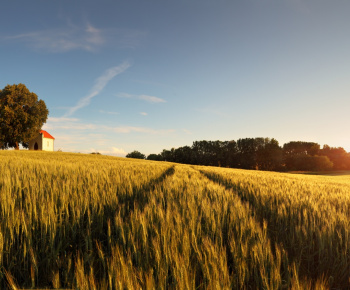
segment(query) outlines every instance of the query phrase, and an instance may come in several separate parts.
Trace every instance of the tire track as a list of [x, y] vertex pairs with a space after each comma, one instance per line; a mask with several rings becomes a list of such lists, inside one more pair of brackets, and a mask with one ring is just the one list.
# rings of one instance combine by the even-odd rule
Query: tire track
[[[334, 255], [326, 256], [320, 255], [319, 249], [325, 251], [336, 252], [338, 247], [344, 247], [341, 240], [329, 240], [333, 233], [323, 233], [321, 229], [316, 232], [307, 231], [302, 227], [304, 222], [311, 222], [306, 220], [303, 221], [303, 216], [299, 214], [304, 211], [308, 212], [308, 216], [311, 217], [316, 213], [306, 206], [295, 211], [289, 208], [283, 208], [282, 215], [279, 207], [278, 203], [271, 198], [271, 203], [259, 201], [258, 196], [240, 184], [234, 184], [229, 180], [217, 173], [200, 170], [201, 174], [216, 183], [221, 185], [237, 194], [244, 203], [249, 203], [251, 210], [251, 214], [261, 226], [266, 223], [268, 236], [271, 241], [274, 254], [276, 255], [276, 245], [281, 246], [287, 254], [289, 262], [299, 266], [298, 273], [300, 280], [307, 281], [307, 284], [312, 285], [317, 288], [317, 283], [327, 283], [331, 289], [349, 289], [349, 265], [345, 260], [345, 268], [342, 256], [340, 263]], [[331, 244], [336, 242], [336, 245]]]

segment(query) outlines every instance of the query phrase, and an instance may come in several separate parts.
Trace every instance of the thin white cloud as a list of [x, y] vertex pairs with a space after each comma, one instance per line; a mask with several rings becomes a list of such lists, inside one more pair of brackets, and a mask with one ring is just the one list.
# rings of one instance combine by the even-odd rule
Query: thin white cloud
[[42, 130], [46, 130], [47, 131], [52, 129], [54, 127], [50, 124], [46, 123], [42, 126]]
[[148, 102], [155, 103], [159, 103], [166, 102], [166, 101], [160, 98], [153, 96], [145, 95], [141, 95], [140, 94], [139, 99], [144, 100]]
[[225, 118], [229, 117], [229, 115], [219, 110], [211, 108], [197, 108], [196, 111], [207, 114], [212, 115], [216, 115], [221, 117], [225, 117]]
[[140, 112], [140, 115], [147, 116], [149, 114], [145, 112]]
[[125, 98], [134, 98], [138, 96], [126, 93], [120, 93], [119, 92], [118, 97]]
[[150, 128], [144, 127], [125, 126], [117, 126], [119, 127], [115, 127], [111, 128], [111, 127], [108, 128], [104, 127], [108, 130], [110, 130], [116, 133], [130, 133], [135, 132], [139, 133], [156, 134], [166, 134], [174, 132], [175, 131], [171, 129], [163, 130], [158, 130]]
[[125, 156], [127, 154], [125, 150], [121, 148], [112, 147], [112, 153], [117, 155], [121, 155]]
[[145, 31], [130, 29], [108, 28], [99, 29], [88, 23], [84, 25], [78, 25], [74, 24], [70, 21], [66, 21], [65, 24], [58, 28], [51, 28], [44, 30], [32, 31], [4, 37], [0, 37], [0, 42], [6, 43], [17, 42], [22, 43], [26, 46], [38, 51], [43, 51], [51, 53], [63, 53], [74, 50], [84, 50], [89, 52], [93, 52], [108, 44], [110, 46], [125, 49], [137, 47], [141, 39], [145, 37], [147, 33]]
[[[44, 130], [61, 130], [78, 131], [91, 132], [89, 135], [98, 133], [99, 134], [103, 134], [100, 132], [105, 132], [124, 133], [124, 134], [136, 132], [136, 133], [153, 134], [158, 134], [162, 135], [171, 133], [176, 130], [170, 129], [155, 129], [146, 127], [130, 126], [112, 126], [100, 125], [89, 123], [85, 123], [76, 121], [76, 119], [72, 118], [54, 118], [54, 121], [51, 121], [51, 117], [43, 127]], [[61, 122], [56, 122], [56, 119], [61, 119]]]
[[119, 113], [117, 112], [113, 112], [109, 111], [99, 110], [100, 113], [103, 114], [115, 115], [119, 115]]
[[137, 126], [114, 126], [99, 124], [85, 123], [74, 118], [62, 118], [50, 117], [47, 124], [45, 124], [45, 129], [49, 131], [55, 138], [55, 151], [60, 150], [67, 152], [77, 152], [84, 153], [99, 152], [104, 155], [125, 156], [127, 152], [123, 149], [131, 150], [134, 145], [128, 144], [129, 136], [137, 136], [140, 138], [161, 138], [160, 136], [172, 136], [175, 130], [169, 129], [161, 129]]
[[48, 122], [53, 122], [55, 123], [60, 122], [58, 123], [65, 122], [76, 122], [80, 120], [76, 118], [57, 117], [48, 117]]
[[6, 37], [6, 40], [11, 41], [17, 41], [22, 42], [31, 47], [38, 50], [43, 50], [54, 53], [60, 53], [75, 50], [79, 50], [94, 51], [105, 43], [105, 39], [102, 30], [96, 28], [89, 24], [84, 27], [80, 27], [75, 25], [70, 24], [65, 27], [31, 32]]
[[103, 75], [98, 78], [97, 79], [89, 94], [79, 100], [76, 106], [69, 108], [68, 112], [62, 117], [68, 117], [70, 116], [78, 110], [90, 104], [91, 99], [99, 94], [104, 88], [108, 83], [111, 80], [117, 75], [122, 73], [127, 69], [130, 67], [130, 62], [126, 61], [124, 62], [118, 66], [113, 67], [105, 71]]
[[60, 124], [55, 125], [53, 124], [45, 124], [43, 127], [44, 130], [53, 130], [57, 129], [72, 130], [83, 130], [81, 131], [90, 130], [96, 130], [100, 127], [94, 124], [75, 123], [62, 123]]
[[118, 93], [117, 96], [123, 98], [129, 98], [143, 100], [152, 103], [165, 103], [166, 101], [164, 99], [153, 96], [147, 95], [134, 95], [121, 92], [123, 93]]

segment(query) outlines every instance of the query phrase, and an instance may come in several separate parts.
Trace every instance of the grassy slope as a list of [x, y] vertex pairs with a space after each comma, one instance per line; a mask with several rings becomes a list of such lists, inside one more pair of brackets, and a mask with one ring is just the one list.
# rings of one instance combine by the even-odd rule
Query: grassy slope
[[327, 289], [331, 287], [349, 288], [350, 256], [349, 248], [350, 177], [309, 176], [182, 165], [168, 163], [125, 159], [105, 156], [63, 153], [1, 151], [0, 159], [0, 288], [19, 286], [23, 287], [78, 288], [82, 289], [163, 288], [228, 288], [254, 289], [307, 288]]

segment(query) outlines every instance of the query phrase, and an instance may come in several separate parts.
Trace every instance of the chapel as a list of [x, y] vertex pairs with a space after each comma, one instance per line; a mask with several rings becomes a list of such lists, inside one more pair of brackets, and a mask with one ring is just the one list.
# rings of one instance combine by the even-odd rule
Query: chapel
[[50, 151], [54, 151], [54, 142], [55, 138], [46, 131], [42, 130], [41, 130], [39, 134], [36, 138], [29, 142], [29, 150], [37, 150]]

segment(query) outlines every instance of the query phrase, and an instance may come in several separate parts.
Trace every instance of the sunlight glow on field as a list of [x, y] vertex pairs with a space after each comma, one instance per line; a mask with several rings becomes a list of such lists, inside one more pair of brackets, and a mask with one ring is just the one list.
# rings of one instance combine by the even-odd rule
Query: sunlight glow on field
[[244, 289], [310, 289], [349, 288], [350, 266], [350, 176], [326, 176], [304, 175], [194, 166], [92, 155], [52, 152], [0, 151], [0, 288], [33, 287], [95, 289], [151, 289], [158, 288], [195, 289], [217, 288]]

